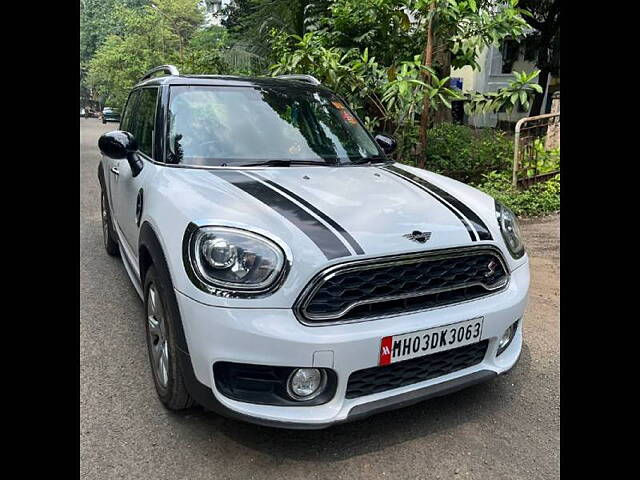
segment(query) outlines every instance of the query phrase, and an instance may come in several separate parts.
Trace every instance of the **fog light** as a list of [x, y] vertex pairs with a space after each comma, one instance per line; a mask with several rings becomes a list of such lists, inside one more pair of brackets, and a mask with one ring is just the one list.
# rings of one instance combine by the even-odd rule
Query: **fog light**
[[321, 370], [314, 368], [300, 368], [294, 370], [289, 377], [287, 384], [288, 395], [297, 400], [309, 400], [314, 398], [322, 392], [326, 383], [326, 374]]
[[515, 335], [519, 321], [516, 321], [511, 325], [507, 328], [503, 335], [500, 339], [498, 344], [498, 348], [496, 356], [498, 356], [505, 351], [512, 341]]

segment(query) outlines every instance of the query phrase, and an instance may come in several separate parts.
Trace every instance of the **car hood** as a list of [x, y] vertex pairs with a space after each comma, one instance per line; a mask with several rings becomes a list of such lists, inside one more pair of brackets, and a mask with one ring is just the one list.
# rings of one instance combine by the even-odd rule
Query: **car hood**
[[[311, 242], [328, 260], [355, 255], [378, 256], [419, 250], [468, 245], [493, 238], [491, 218], [487, 218], [487, 206], [494, 209], [491, 198], [473, 189], [474, 198], [470, 197], [465, 185], [425, 171], [397, 164], [384, 166], [342, 167], [271, 168], [236, 170], [189, 170], [185, 177], [195, 193], [215, 201], [219, 197], [212, 189], [225, 194], [225, 204], [222, 210], [218, 207], [216, 211], [228, 220], [240, 220], [281, 237], [285, 230], [295, 232], [304, 243]], [[411, 236], [412, 232], [429, 232], [426, 236]]]
[[[433, 173], [399, 164], [375, 166], [319, 167], [280, 167], [233, 169], [197, 169], [171, 168], [171, 181], [166, 184], [171, 189], [172, 205], [165, 204], [166, 209], [179, 209], [183, 219], [201, 226], [206, 225], [230, 226], [250, 230], [268, 237], [282, 246], [292, 264], [289, 279], [296, 288], [307, 283], [310, 278], [328, 265], [366, 258], [498, 242], [500, 235], [495, 218], [495, 207], [491, 197], [468, 186]], [[284, 295], [290, 294], [284, 285]]]

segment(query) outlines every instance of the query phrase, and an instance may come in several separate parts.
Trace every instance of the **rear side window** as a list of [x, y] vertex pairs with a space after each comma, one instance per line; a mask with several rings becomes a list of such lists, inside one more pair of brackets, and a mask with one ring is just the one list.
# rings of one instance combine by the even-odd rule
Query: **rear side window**
[[158, 90], [157, 88], [144, 88], [139, 91], [137, 100], [134, 112], [130, 121], [129, 132], [133, 134], [137, 141], [140, 151], [149, 156], [152, 156], [153, 137]]

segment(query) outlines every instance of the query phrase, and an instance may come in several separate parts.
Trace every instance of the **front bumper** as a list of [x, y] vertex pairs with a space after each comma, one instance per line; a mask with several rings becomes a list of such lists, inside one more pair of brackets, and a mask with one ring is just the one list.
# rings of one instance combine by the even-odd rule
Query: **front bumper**
[[[501, 292], [470, 302], [422, 312], [352, 324], [310, 327], [299, 323], [291, 309], [223, 308], [204, 305], [176, 291], [176, 295], [184, 329], [189, 355], [183, 354], [185, 362], [194, 369], [187, 375], [191, 393], [198, 402], [215, 411], [255, 423], [288, 428], [319, 428], [367, 416], [385, 410], [405, 406], [430, 397], [441, 395], [493, 377], [511, 369], [519, 359], [522, 343], [522, 321], [520, 321], [514, 339], [505, 351], [496, 358], [498, 340], [507, 327], [523, 316], [529, 287], [529, 266], [527, 262], [512, 272], [510, 285]], [[348, 379], [352, 372], [377, 365], [381, 338], [387, 336], [436, 327], [474, 318], [484, 316], [482, 340], [489, 339], [489, 344], [484, 360], [474, 366], [429, 380], [370, 395], [349, 399], [345, 398]], [[230, 399], [221, 394], [215, 386], [213, 366], [218, 361], [270, 365], [331, 368], [338, 374], [336, 395], [327, 403], [315, 406], [281, 406], [252, 404]]]

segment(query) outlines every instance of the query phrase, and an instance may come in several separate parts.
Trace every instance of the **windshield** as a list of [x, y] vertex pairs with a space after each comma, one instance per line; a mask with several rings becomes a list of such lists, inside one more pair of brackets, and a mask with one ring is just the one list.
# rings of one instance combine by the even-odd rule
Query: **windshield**
[[373, 140], [337, 96], [320, 90], [290, 87], [251, 87], [171, 86], [168, 119], [168, 136], [167, 163], [179, 164], [217, 166], [234, 165], [245, 165], [281, 162], [331, 164], [356, 163], [385, 160]]

